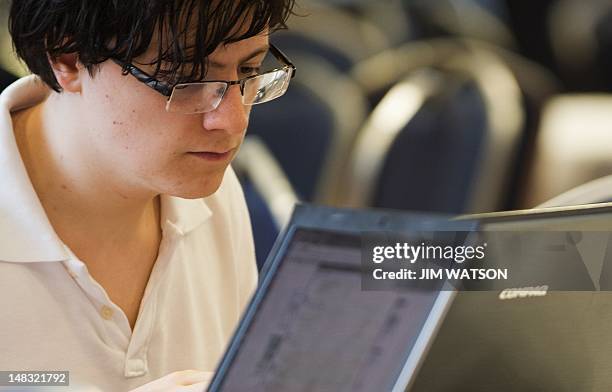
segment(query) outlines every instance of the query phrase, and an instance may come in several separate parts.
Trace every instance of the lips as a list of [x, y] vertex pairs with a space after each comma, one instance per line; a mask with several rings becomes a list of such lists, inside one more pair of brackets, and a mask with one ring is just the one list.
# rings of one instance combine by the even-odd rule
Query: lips
[[205, 160], [212, 161], [222, 161], [226, 160], [230, 158], [234, 149], [229, 149], [231, 150], [221, 151], [220, 152], [214, 151], [189, 152], [188, 154], [192, 155]]

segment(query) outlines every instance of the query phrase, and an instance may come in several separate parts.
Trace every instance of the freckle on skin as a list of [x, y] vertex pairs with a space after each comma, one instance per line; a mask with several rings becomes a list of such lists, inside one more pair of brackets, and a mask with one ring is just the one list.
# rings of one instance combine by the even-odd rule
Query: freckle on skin
[[68, 189], [66, 185], [65, 184], [61, 184], [61, 188], [65, 190], [67, 190]]

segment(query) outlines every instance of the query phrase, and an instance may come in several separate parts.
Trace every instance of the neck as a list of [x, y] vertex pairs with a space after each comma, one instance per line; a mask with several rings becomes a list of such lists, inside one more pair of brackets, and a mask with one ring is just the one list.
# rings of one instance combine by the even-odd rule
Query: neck
[[62, 240], [83, 260], [87, 249], [94, 249], [99, 253], [104, 253], [103, 248], [111, 246], [116, 249], [128, 247], [133, 249], [140, 244], [159, 244], [159, 219], [160, 209], [158, 196], [121, 181], [120, 177], [106, 171], [103, 162], [97, 162], [95, 153], [84, 138], [87, 133], [77, 125], [84, 123], [75, 118], [75, 106], [71, 96], [52, 93], [47, 100], [38, 105], [18, 113], [13, 116], [16, 137], [19, 149], [34, 188], [53, 226]]

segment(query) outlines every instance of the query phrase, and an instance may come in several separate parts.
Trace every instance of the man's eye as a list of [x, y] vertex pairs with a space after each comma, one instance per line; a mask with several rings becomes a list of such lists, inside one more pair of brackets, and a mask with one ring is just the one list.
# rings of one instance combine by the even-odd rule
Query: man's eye
[[241, 66], [239, 70], [241, 74], [241, 75], [248, 76], [254, 75], [259, 73], [261, 68], [260, 66]]

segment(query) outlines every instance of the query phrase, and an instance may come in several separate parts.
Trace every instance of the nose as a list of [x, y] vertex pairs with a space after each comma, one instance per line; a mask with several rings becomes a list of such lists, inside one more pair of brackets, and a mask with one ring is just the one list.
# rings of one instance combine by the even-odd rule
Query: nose
[[250, 111], [250, 106], [243, 105], [242, 98], [239, 85], [233, 85], [228, 88], [218, 107], [214, 110], [203, 114], [203, 127], [207, 130], [223, 130], [229, 133], [243, 133], [246, 129], [248, 125], [248, 119]]

